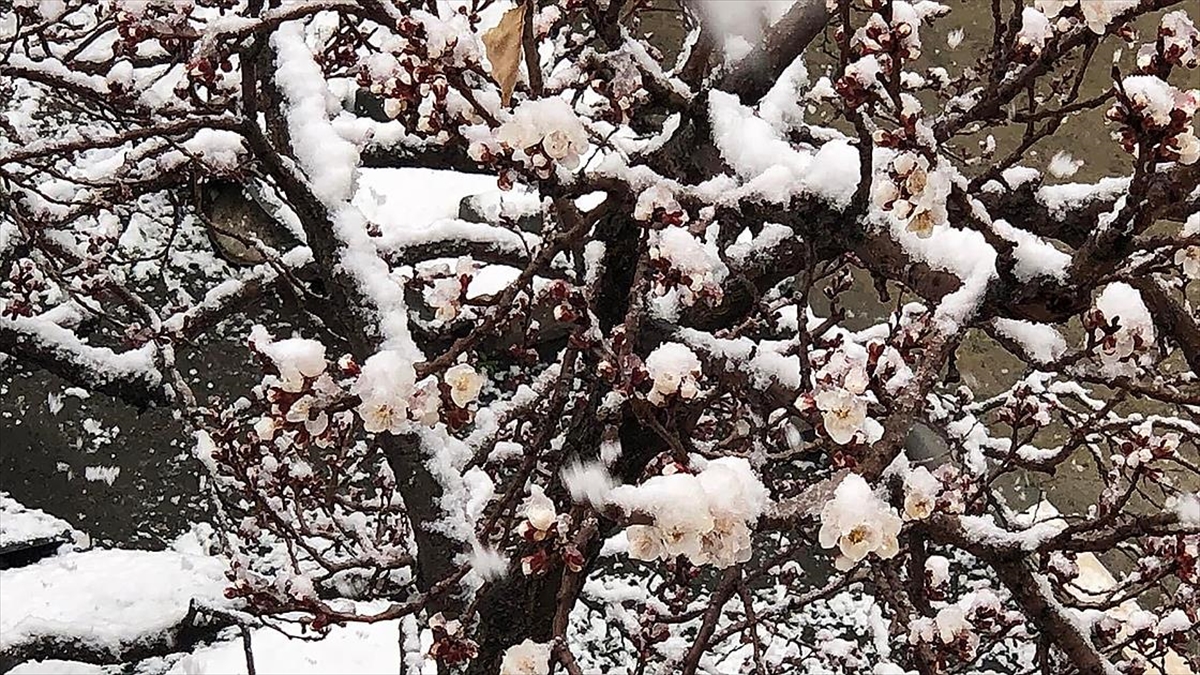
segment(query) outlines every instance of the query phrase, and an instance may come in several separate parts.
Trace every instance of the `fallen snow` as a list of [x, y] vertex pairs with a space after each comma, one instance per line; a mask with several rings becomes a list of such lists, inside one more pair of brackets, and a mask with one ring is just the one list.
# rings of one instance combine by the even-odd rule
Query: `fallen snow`
[[[259, 675], [325, 675], [332, 673], [347, 675], [373, 675], [396, 672], [402, 660], [399, 621], [388, 621], [371, 624], [354, 624], [343, 627], [333, 627], [325, 637], [317, 641], [291, 639], [272, 629], [258, 629], [252, 632], [251, 640], [256, 670]], [[239, 638], [202, 648], [177, 662], [166, 675], [234, 675], [247, 673], [243, 643]], [[421, 672], [436, 673], [426, 660]]]
[[82, 536], [67, 522], [41, 510], [27, 508], [4, 492], [0, 492], [0, 551], [4, 551], [16, 545], [28, 542], [62, 537], [64, 541], [70, 538]]
[[206, 606], [229, 606], [224, 596], [226, 563], [217, 558], [183, 550], [147, 551], [125, 550], [92, 550], [58, 555], [26, 567], [0, 571], [0, 650], [6, 650], [41, 637], [52, 636], [76, 640], [96, 649], [119, 653], [123, 645], [163, 633], [178, 624], [186, 615], [193, 599]]

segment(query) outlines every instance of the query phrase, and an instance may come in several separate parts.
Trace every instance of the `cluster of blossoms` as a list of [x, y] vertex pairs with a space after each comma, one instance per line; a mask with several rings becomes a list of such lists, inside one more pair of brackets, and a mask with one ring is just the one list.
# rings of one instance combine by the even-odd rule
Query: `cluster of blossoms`
[[831, 500], [826, 503], [822, 511], [819, 541], [823, 548], [839, 547], [839, 554], [834, 565], [841, 570], [849, 569], [873, 552], [881, 558], [892, 558], [898, 553], [899, 547], [897, 538], [904, 522], [890, 505], [873, 492], [865, 480], [857, 474], [849, 473], [838, 485]]
[[[275, 341], [263, 327], [255, 326], [251, 333], [250, 349], [266, 358], [278, 374], [265, 377], [263, 396], [269, 404], [268, 410], [254, 425], [255, 434], [260, 441], [289, 444], [297, 440], [310, 440], [320, 447], [329, 447], [334, 440], [330, 431], [330, 418], [324, 409], [341, 395], [343, 387], [326, 371], [328, 366], [324, 345], [314, 340], [291, 338]], [[348, 360], [344, 365], [353, 369]]]
[[[558, 97], [523, 101], [514, 111], [512, 117], [497, 129], [495, 139], [506, 149], [511, 151], [513, 160], [522, 164], [542, 179], [548, 178], [553, 171], [555, 162], [569, 169], [577, 168], [581, 155], [589, 149], [588, 133], [569, 104]], [[472, 157], [478, 161], [485, 161], [497, 153], [483, 141], [473, 143], [469, 151]]]
[[802, 394], [795, 403], [802, 412], [815, 407], [821, 415], [822, 427], [827, 435], [838, 445], [846, 445], [856, 442], [873, 443], [882, 436], [883, 428], [878, 422], [868, 416], [868, 405], [871, 399], [866, 395], [870, 382], [865, 363], [860, 360], [850, 358], [842, 350], [832, 354], [827, 362], [816, 375], [818, 389], [815, 395]]
[[457, 619], [447, 620], [442, 613], [438, 612], [428, 619], [433, 641], [428, 653], [437, 662], [452, 666], [470, 661], [478, 656], [478, 644], [467, 636], [463, 624]]
[[924, 238], [931, 236], [935, 227], [946, 222], [948, 218], [946, 203], [951, 191], [952, 185], [949, 171], [940, 167], [931, 169], [929, 159], [923, 155], [915, 152], [902, 152], [893, 159], [884, 175], [875, 182], [872, 191], [875, 205], [891, 214], [909, 230]]
[[1139, 365], [1148, 365], [1152, 356], [1149, 352], [1155, 342], [1155, 331], [1152, 318], [1137, 290], [1127, 284], [1118, 282], [1109, 284], [1096, 299], [1094, 309], [1087, 317], [1085, 324], [1098, 338], [1098, 355], [1106, 370], [1116, 373], [1121, 372], [1128, 373]]
[[1200, 66], [1200, 33], [1185, 12], [1180, 10], [1165, 14], [1161, 20], [1158, 32], [1159, 41], [1142, 45], [1137, 54], [1137, 67], [1142, 73], [1151, 74], [1163, 72], [1167, 67], [1176, 66], [1191, 69]]
[[469, 108], [463, 107], [452, 115], [448, 103], [449, 84], [448, 75], [457, 73], [458, 69], [480, 63], [480, 51], [477, 41], [459, 38], [471, 34], [471, 17], [456, 12], [443, 19], [419, 10], [401, 20], [397, 27], [398, 34], [385, 41], [382, 51], [372, 55], [364, 61], [357, 78], [359, 85], [381, 99], [383, 111], [388, 118], [401, 120], [407, 130], [434, 136], [440, 141], [448, 140], [450, 127], [457, 117], [468, 123], [479, 121]]
[[1181, 90], [1154, 75], [1132, 75], [1123, 79], [1120, 86], [1123, 94], [1107, 112], [1107, 118], [1121, 124], [1119, 139], [1127, 152], [1134, 153], [1147, 136], [1161, 136], [1163, 143], [1158, 147], [1159, 159], [1189, 165], [1200, 161], [1200, 139], [1196, 136], [1192, 120], [1200, 106], [1200, 90]]
[[1051, 408], [1045, 399], [1031, 387], [1026, 384], [1019, 384], [1010, 390], [1002, 407], [999, 412], [999, 419], [1009, 424], [1014, 428], [1031, 427], [1045, 427], [1051, 423]]
[[909, 2], [898, 1], [891, 3], [892, 15], [890, 23], [880, 14], [874, 12], [863, 27], [857, 29], [851, 40], [851, 46], [860, 56], [875, 55], [894, 55], [907, 60], [915, 60], [921, 56], [921, 43], [919, 33], [920, 24], [928, 8], [936, 3], [920, 3], [920, 10]]
[[411, 421], [419, 421], [426, 424], [435, 423], [438, 417], [439, 394], [436, 378], [428, 377], [418, 386], [416, 382], [416, 374], [411, 363], [397, 352], [386, 349], [373, 355], [363, 364], [358, 378], [352, 386], [351, 393], [359, 397], [360, 401], [356, 409], [363, 422], [366, 431], [374, 433], [388, 432], [398, 434], [405, 430]]
[[[862, 106], [875, 93], [883, 93], [878, 77], [892, 75], [905, 60], [919, 59], [922, 52], [919, 28], [923, 21], [930, 21], [947, 13], [950, 8], [937, 2], [921, 2], [913, 3], [899, 1], [891, 3], [891, 21], [878, 13], [872, 14], [865, 25], [851, 36], [850, 46], [857, 58], [847, 65], [844, 75], [833, 85], [848, 107]], [[882, 9], [884, 2], [871, 2], [874, 9]], [[838, 2], [829, 2], [835, 7], [830, 11], [836, 14]]]
[[649, 254], [651, 263], [656, 272], [653, 284], [654, 293], [661, 296], [677, 290], [679, 301], [685, 306], [691, 306], [702, 298], [711, 304], [719, 304], [723, 297], [722, 283], [728, 274], [728, 270], [715, 254], [709, 251], [704, 244], [683, 227], [669, 227], [653, 232]]
[[698, 382], [702, 375], [702, 366], [694, 352], [686, 346], [679, 343], [665, 343], [654, 350], [646, 359], [645, 366], [652, 387], [646, 397], [653, 405], [664, 406], [676, 396], [683, 400], [691, 400], [700, 393]]
[[708, 564], [721, 568], [748, 561], [751, 555], [751, 527], [764, 509], [769, 494], [745, 458], [726, 457], [709, 461], [698, 474], [679, 471], [653, 477], [638, 486], [622, 486], [613, 490], [611, 500], [628, 513], [654, 518], [653, 524], [629, 526], [626, 530], [630, 558], [648, 561], [684, 556], [694, 565]]
[[1019, 611], [1005, 610], [1000, 598], [992, 589], [981, 588], [967, 594], [956, 602], [940, 607], [934, 617], [918, 617], [910, 621], [908, 639], [911, 644], [928, 644], [939, 650], [953, 653], [963, 660], [969, 660], [975, 657], [980, 641], [980, 632], [998, 633], [1023, 623], [1024, 618]]
[[667, 225], [681, 225], [687, 221], [687, 214], [676, 198], [674, 193], [665, 185], [657, 184], [642, 191], [639, 195], [632, 214], [636, 220], [643, 222], [655, 222]]
[[1139, 0], [1035, 0], [1035, 7], [1050, 17], [1059, 19], [1056, 25], [1058, 31], [1068, 31], [1072, 25], [1072, 19], [1080, 17], [1090, 30], [1099, 35], [1103, 35], [1109, 26], [1117, 16], [1137, 6]]
[[446, 322], [455, 319], [461, 311], [463, 299], [478, 266], [471, 259], [464, 257], [457, 260], [453, 269], [445, 264], [439, 264], [421, 275], [425, 285], [422, 290], [424, 300], [434, 312], [438, 321]]
[[582, 570], [585, 560], [577, 545], [569, 537], [571, 518], [569, 514], [560, 514], [541, 486], [530, 485], [530, 494], [523, 504], [522, 511], [524, 518], [517, 527], [518, 534], [527, 542], [537, 545], [533, 552], [520, 558], [523, 575], [539, 575], [549, 570], [555, 555], [559, 558], [567, 569], [576, 572]]
[[1114, 454], [1111, 459], [1116, 467], [1124, 466], [1136, 470], [1156, 460], [1175, 456], [1181, 441], [1180, 434], [1173, 432], [1154, 434], [1152, 421], [1147, 421], [1133, 427], [1131, 436], [1120, 440], [1117, 446], [1120, 454]]
[[57, 287], [49, 282], [48, 278], [37, 264], [31, 258], [20, 258], [11, 265], [8, 276], [0, 280], [0, 317], [32, 316], [42, 311], [45, 306], [54, 304], [59, 295]]

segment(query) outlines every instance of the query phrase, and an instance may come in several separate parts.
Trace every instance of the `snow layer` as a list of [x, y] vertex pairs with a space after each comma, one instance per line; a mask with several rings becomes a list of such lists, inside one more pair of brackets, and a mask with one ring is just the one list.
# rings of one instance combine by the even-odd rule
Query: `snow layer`
[[[348, 675], [394, 673], [401, 662], [399, 621], [389, 621], [372, 624], [358, 624], [332, 628], [327, 636], [318, 641], [293, 640], [272, 629], [256, 629], [251, 635], [256, 671], [260, 675], [325, 675], [329, 673]], [[233, 675], [247, 673], [243, 644], [239, 638], [199, 649], [175, 664], [167, 675]], [[435, 667], [427, 672], [437, 672]]]
[[41, 510], [28, 508], [11, 498], [6, 492], [0, 492], [0, 551], [25, 542], [63, 537], [64, 541], [69, 537], [74, 538], [82, 536], [67, 522]]
[[186, 617], [192, 599], [209, 606], [228, 606], [228, 601], [223, 597], [225, 563], [218, 558], [182, 551], [91, 550], [55, 556], [34, 565], [0, 572], [0, 651], [40, 637], [53, 635], [77, 640], [97, 648], [118, 652], [122, 645], [165, 632]]

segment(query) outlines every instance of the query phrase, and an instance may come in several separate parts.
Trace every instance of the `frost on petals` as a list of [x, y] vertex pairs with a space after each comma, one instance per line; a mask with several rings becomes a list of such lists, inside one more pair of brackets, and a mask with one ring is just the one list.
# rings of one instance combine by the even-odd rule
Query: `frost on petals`
[[550, 667], [550, 660], [551, 652], [550, 645], [546, 643], [538, 643], [526, 638], [522, 643], [510, 647], [505, 651], [500, 668], [500, 675], [548, 675]]
[[821, 527], [819, 533], [819, 542], [823, 548], [838, 547], [840, 554], [835, 563], [838, 569], [846, 570], [873, 552], [881, 558], [891, 558], [899, 552], [897, 538], [903, 523], [891, 507], [874, 493], [864, 479], [856, 474], [848, 474], [836, 488], [833, 499], [826, 504], [821, 514]]
[[653, 525], [632, 525], [626, 529], [630, 558], [649, 561], [683, 555], [696, 565], [709, 564], [721, 568], [748, 561], [751, 554], [751, 527], [766, 505], [767, 491], [744, 458], [727, 458], [711, 460], [699, 474], [678, 473], [653, 477], [639, 486], [623, 486], [612, 490], [612, 501], [627, 512], [653, 517]]
[[660, 406], [666, 405], [667, 401], [676, 395], [685, 400], [694, 398], [699, 392], [698, 381], [702, 374], [701, 363], [693, 351], [680, 343], [665, 343], [654, 350], [646, 360], [645, 365], [652, 382], [652, 388], [647, 397], [651, 403]]

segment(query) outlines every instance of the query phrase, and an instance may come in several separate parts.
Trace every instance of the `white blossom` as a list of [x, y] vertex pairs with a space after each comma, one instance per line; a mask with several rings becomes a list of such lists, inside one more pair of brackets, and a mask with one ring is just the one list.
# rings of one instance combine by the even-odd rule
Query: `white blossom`
[[836, 488], [833, 499], [826, 503], [821, 514], [821, 526], [818, 537], [822, 548], [838, 547], [840, 555], [836, 561], [838, 569], [848, 569], [874, 551], [880, 558], [892, 558], [898, 551], [898, 536], [903, 523], [893, 509], [875, 494], [861, 476], [851, 473], [846, 476]]
[[905, 518], [909, 520], [922, 520], [932, 514], [936, 503], [936, 499], [942, 484], [922, 465], [912, 470], [905, 479], [905, 490], [904, 513]]
[[553, 501], [548, 498], [541, 487], [535, 485], [530, 487], [530, 495], [524, 503], [523, 512], [525, 518], [534, 529], [545, 532], [555, 525], [558, 515]]
[[548, 643], [539, 643], [527, 639], [519, 644], [509, 647], [504, 653], [500, 668], [500, 675], [548, 675], [550, 668], [551, 649]]
[[867, 429], [867, 400], [844, 389], [830, 389], [818, 393], [815, 397], [816, 406], [820, 410], [826, 432], [834, 442], [840, 445], [851, 443], [859, 432]]
[[451, 390], [451, 397], [455, 404], [464, 408], [477, 398], [486, 380], [484, 376], [480, 374], [469, 364], [464, 363], [455, 365], [447, 370], [444, 375], [444, 380]]
[[653, 525], [631, 525], [626, 531], [630, 556], [641, 561], [685, 556], [695, 565], [709, 564], [722, 568], [749, 560], [751, 553], [751, 526], [766, 506], [767, 492], [745, 459], [725, 457], [709, 461], [700, 474], [678, 473], [656, 476], [637, 486], [621, 486], [612, 491], [612, 502], [628, 512], [653, 517]]
[[628, 543], [628, 552], [631, 558], [644, 561], [655, 561], [664, 553], [663, 537], [661, 532], [658, 528], [647, 525], [632, 525], [626, 528], [625, 532]]

